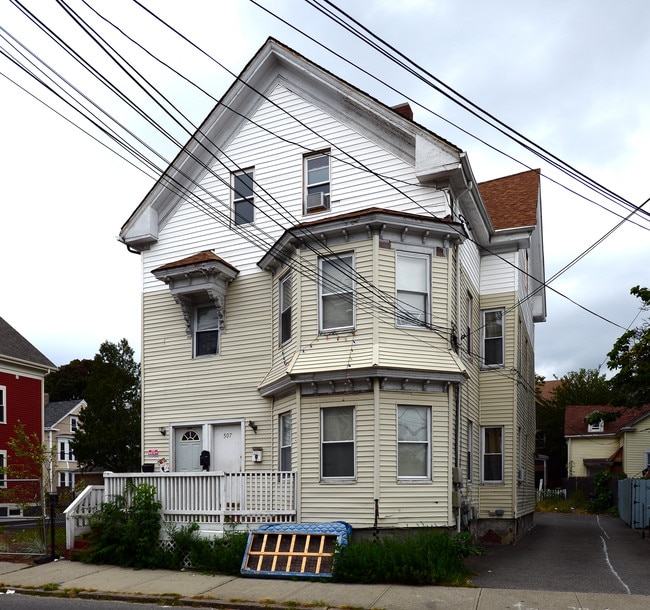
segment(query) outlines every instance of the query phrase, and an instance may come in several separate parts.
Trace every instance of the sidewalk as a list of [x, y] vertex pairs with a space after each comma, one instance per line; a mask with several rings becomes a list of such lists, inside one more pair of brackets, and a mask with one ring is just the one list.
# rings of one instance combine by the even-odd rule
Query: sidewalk
[[212, 608], [246, 609], [327, 608], [360, 608], [394, 610], [499, 610], [503, 609], [540, 610], [574, 609], [605, 610], [644, 610], [650, 607], [650, 597], [619, 594], [600, 594], [447, 587], [414, 587], [398, 585], [357, 585], [277, 579], [242, 578], [226, 576], [212, 576], [190, 571], [135, 570], [63, 560], [39, 565], [20, 564], [0, 561], [0, 595], [13, 590], [16, 594], [55, 594], [71, 589], [81, 598], [107, 597], [120, 600], [164, 602], [166, 598], [175, 603]]

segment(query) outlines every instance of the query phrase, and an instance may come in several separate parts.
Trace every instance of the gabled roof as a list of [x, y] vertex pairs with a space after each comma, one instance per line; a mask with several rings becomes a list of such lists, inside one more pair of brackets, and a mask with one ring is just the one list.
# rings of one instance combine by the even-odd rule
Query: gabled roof
[[[650, 414], [650, 405], [641, 409], [633, 408], [616, 407], [605, 405], [592, 405], [590, 406], [567, 406], [565, 410], [565, 426], [564, 431], [565, 437], [586, 436], [593, 437], [604, 436], [615, 436], [641, 419]], [[598, 433], [588, 432], [588, 425], [584, 419], [595, 411], [606, 413], [613, 412], [620, 412], [620, 416], [610, 422], [604, 422], [604, 427], [603, 431]]]
[[532, 227], [538, 224], [537, 211], [539, 200], [540, 176], [540, 169], [528, 171], [483, 182], [478, 185], [481, 196], [485, 204], [495, 229], [499, 230], [523, 227]]
[[39, 368], [55, 370], [57, 367], [33, 345], [0, 316], [0, 359], [7, 359], [35, 365]]
[[403, 109], [390, 107], [331, 73], [273, 38], [269, 38], [247, 65], [122, 227], [118, 239], [136, 251], [145, 249], [158, 239], [159, 232], [173, 215], [182, 198], [180, 185], [197, 182], [205, 174], [207, 165], [213, 163], [215, 151], [223, 150], [248, 118], [252, 116], [273, 84], [285, 80], [304, 98], [325, 109], [328, 113], [342, 121], [346, 121], [392, 150], [395, 155], [414, 163], [419, 179], [453, 181], [458, 192], [470, 184], [478, 199], [478, 191], [472, 178], [461, 179], [461, 164], [466, 172], [470, 170], [464, 154], [459, 148], [438, 135], [413, 121]]
[[81, 399], [82, 400], [73, 400], [50, 402], [44, 406], [44, 428], [52, 428], [67, 416], [73, 412], [79, 405], [86, 406], [85, 400]]

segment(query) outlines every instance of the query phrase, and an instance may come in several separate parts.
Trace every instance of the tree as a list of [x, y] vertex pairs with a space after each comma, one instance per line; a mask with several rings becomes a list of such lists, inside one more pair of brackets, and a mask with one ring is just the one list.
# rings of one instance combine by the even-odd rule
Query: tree
[[24, 479], [42, 480], [42, 486], [47, 492], [50, 488], [52, 465], [55, 460], [56, 447], [49, 449], [43, 444], [36, 433], [27, 434], [23, 423], [18, 421], [8, 442], [9, 457], [7, 466], [0, 468], [0, 474], [8, 479], [23, 480], [19, 483], [0, 489], [0, 502], [13, 502], [21, 504], [32, 503], [38, 503], [40, 499], [37, 488]]
[[140, 365], [133, 360], [134, 352], [125, 338], [118, 343], [104, 342], [95, 356], [85, 389], [85, 399], [88, 405], [80, 412], [77, 431], [71, 443], [71, 447], [79, 463], [86, 469], [98, 467], [117, 472], [128, 472], [139, 468], [141, 454], [140, 445]]
[[572, 405], [609, 405], [612, 398], [612, 391], [609, 383], [604, 374], [600, 374], [598, 369], [586, 369], [582, 368], [577, 371], [571, 371], [561, 378], [561, 382], [558, 386], [555, 391], [553, 400], [557, 406], [563, 408]]
[[[650, 404], [650, 320], [646, 319], [639, 327], [626, 331], [615, 343], [612, 349], [608, 354], [609, 359], [607, 365], [609, 369], [618, 371], [611, 379], [615, 403], [631, 407], [640, 407], [646, 404]], [[650, 289], [644, 287], [635, 286], [629, 292], [642, 300], [641, 311], [648, 311], [650, 307]]]
[[50, 401], [80, 400], [86, 398], [86, 388], [93, 364], [94, 360], [84, 359], [82, 360], [76, 359], [67, 364], [62, 366], [56, 371], [49, 374], [45, 377], [45, 391], [49, 396]]

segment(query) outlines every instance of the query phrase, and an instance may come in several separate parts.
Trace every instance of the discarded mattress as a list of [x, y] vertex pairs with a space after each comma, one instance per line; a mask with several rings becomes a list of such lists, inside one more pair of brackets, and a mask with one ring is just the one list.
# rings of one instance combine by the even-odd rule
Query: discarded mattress
[[343, 521], [338, 522], [294, 524], [267, 524], [250, 533], [241, 569], [242, 575], [251, 576], [299, 577], [307, 578], [332, 576], [333, 555], [336, 548], [347, 544], [352, 531], [351, 526]]

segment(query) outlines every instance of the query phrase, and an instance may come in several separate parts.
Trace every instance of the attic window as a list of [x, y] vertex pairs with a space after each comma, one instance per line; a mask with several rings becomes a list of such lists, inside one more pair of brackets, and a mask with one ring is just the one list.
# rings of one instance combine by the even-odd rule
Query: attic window
[[215, 330], [222, 331], [225, 327], [225, 312], [227, 287], [238, 274], [238, 270], [211, 251], [205, 251], [181, 260], [164, 265], [152, 271], [157, 279], [167, 284], [174, 299], [182, 308], [186, 326], [186, 333], [189, 339], [193, 337], [196, 321], [197, 307], [214, 306], [215, 310]]
[[602, 419], [595, 423], [588, 423], [588, 432], [590, 433], [594, 433], [603, 432], [604, 430], [604, 422]]

